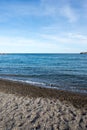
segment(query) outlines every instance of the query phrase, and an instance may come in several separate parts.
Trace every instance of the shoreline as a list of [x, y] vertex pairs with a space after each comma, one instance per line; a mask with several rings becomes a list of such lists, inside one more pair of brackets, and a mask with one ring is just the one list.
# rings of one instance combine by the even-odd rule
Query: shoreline
[[78, 89], [74, 90], [72, 90], [68, 89], [70, 90], [62, 88], [61, 89], [58, 87], [54, 87], [48, 84], [47, 86], [46, 84], [42, 82], [42, 83], [35, 81], [28, 81], [15, 79], [9, 78], [4, 78], [0, 77], [0, 80], [10, 81], [13, 82], [22, 83], [26, 85], [27, 84], [31, 86], [42, 88], [51, 89], [62, 91], [69, 92], [69, 93], [73, 93], [83, 95], [87, 95], [87, 92], [83, 91], [85, 92], [81, 91], [82, 90], [87, 90], [86, 88], [84, 89], [85, 88], [80, 88], [80, 90], [76, 90]]
[[87, 95], [85, 94], [71, 92], [63, 90], [61, 90], [50, 88], [46, 88], [38, 86], [32, 85], [28, 83], [16, 81], [13, 81], [5, 79], [0, 79], [0, 92], [2, 92], [10, 94], [14, 94], [18, 96], [26, 96], [24, 97], [28, 96], [30, 98], [34, 97], [35, 98], [41, 97], [44, 98], [55, 99], [59, 99], [61, 101], [66, 101], [74, 105], [75, 107], [80, 108], [87, 108]]

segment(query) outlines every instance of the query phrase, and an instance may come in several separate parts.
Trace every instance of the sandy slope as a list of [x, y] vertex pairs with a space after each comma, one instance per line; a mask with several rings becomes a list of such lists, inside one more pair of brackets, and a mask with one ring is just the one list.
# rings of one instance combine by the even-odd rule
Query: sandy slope
[[1, 92], [0, 93], [0, 130], [87, 130], [87, 110], [84, 110], [78, 109], [74, 107], [68, 103], [63, 101], [64, 102], [60, 102], [60, 101], [56, 99], [40, 98], [32, 98], [20, 96], [16, 96], [13, 94], [8, 94]]

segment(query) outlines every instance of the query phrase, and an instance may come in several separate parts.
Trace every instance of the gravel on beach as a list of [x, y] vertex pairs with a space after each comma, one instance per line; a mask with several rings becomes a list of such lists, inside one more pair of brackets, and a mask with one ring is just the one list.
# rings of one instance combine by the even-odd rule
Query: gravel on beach
[[[69, 97], [66, 98], [66, 94], [66, 91], [65, 94], [60, 91], [56, 92], [62, 93], [63, 95], [59, 97], [59, 95], [58, 93], [58, 97], [57, 97], [55, 90], [51, 90], [51, 92], [50, 93], [50, 89], [46, 89], [40, 88], [35, 87], [35, 91], [33, 90], [31, 86], [26, 90], [30, 92], [28, 92], [25, 93], [24, 85], [25, 87], [25, 88], [29, 86], [24, 84], [8, 81], [0, 80], [0, 130], [87, 130], [87, 112], [86, 101], [87, 97], [84, 95], [80, 96], [82, 95], [77, 94], [77, 98], [76, 97], [76, 95], [70, 94], [71, 96], [72, 97], [68, 100]], [[84, 98], [84, 104], [80, 105], [78, 104], [76, 107], [76, 103], [80, 97], [82, 100], [78, 101], [81, 102]], [[75, 103], [74, 105], [73, 103], [75, 100], [75, 98], [77, 99]], [[51, 96], [52, 93], [56, 95], [51, 97]], [[36, 90], [40, 91], [39, 92], [39, 94], [38, 94]], [[40, 93], [42, 90], [44, 94]], [[65, 97], [65, 98], [63, 98], [61, 97]], [[36, 96], [35, 94], [36, 91]]]

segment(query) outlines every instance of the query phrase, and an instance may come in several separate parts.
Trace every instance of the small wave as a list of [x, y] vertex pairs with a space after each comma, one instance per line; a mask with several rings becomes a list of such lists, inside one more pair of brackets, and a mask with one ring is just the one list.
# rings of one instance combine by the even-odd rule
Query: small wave
[[44, 86], [46, 86], [46, 84], [44, 83], [37, 82], [26, 80], [28, 81], [22, 81], [24, 82], [35, 85]]
[[3, 77], [5, 78], [0, 77], [0, 79], [4, 79], [8, 80], [21, 82], [31, 84], [33, 85], [45, 87], [46, 85], [46, 83], [41, 82], [37, 82], [29, 80], [18, 79], [7, 77]]
[[80, 85], [75, 85], [75, 87], [73, 83], [73, 87], [71, 84], [67, 84], [66, 87], [64, 84], [60, 83], [56, 82], [58, 83], [53, 83], [41, 81], [40, 82], [30, 79], [31, 80], [25, 79], [20, 79], [12, 77], [5, 77], [3, 78], [0, 76], [1, 79], [4, 79], [14, 81], [25, 83], [33, 85], [37, 87], [38, 86], [39, 87], [48, 88], [61, 90], [70, 91], [78, 93], [84, 93], [85, 94], [86, 93], [87, 94], [86, 86], [85, 88], [83, 87], [78, 86]]

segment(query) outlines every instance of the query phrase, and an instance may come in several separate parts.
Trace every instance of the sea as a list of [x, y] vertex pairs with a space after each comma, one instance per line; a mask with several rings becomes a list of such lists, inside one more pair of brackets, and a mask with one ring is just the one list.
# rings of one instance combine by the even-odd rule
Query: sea
[[87, 55], [85, 54], [2, 54], [4, 55], [0, 55], [0, 78], [2, 79], [6, 79], [16, 81], [23, 82], [35, 85], [37, 86], [49, 88], [62, 90], [71, 91], [73, 92], [87, 94]]

